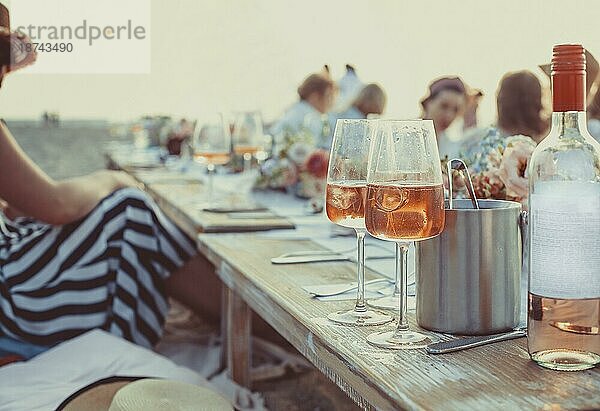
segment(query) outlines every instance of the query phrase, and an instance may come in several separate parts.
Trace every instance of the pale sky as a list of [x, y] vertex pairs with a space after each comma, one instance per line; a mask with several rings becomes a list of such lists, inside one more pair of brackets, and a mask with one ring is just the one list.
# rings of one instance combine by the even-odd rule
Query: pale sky
[[506, 71], [528, 69], [543, 77], [536, 65], [550, 61], [553, 44], [578, 41], [600, 58], [600, 0], [507, 0], [487, 1], [405, 0], [341, 1], [318, 0], [152, 0], [151, 52], [151, 75], [53, 75], [22, 72], [9, 75], [0, 92], [0, 116], [7, 118], [38, 118], [43, 110], [57, 110], [65, 118], [105, 118], [113, 120], [131, 120], [143, 114], [169, 114], [175, 116], [197, 117], [204, 113], [248, 109], [261, 109], [267, 120], [273, 119], [296, 100], [296, 87], [308, 73], [317, 71], [326, 63], [331, 66], [334, 78], [342, 76], [345, 63], [352, 63], [363, 82], [379, 82], [388, 93], [387, 117], [406, 118], [419, 116], [418, 100], [425, 94], [427, 85], [432, 79], [444, 75], [460, 75], [469, 85], [483, 89], [486, 95], [480, 108], [480, 123], [490, 123], [495, 115], [495, 93], [499, 79]]

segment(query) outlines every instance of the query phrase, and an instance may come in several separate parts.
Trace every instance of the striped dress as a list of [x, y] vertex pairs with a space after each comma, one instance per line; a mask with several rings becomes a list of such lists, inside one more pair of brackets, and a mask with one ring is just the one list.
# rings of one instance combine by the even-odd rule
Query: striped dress
[[0, 335], [41, 346], [51, 346], [95, 328], [99, 328], [146, 347], [152, 347], [160, 338], [168, 306], [163, 282], [172, 272], [195, 254], [195, 243], [162, 214], [154, 202], [145, 193], [129, 188], [116, 191], [104, 199], [82, 220], [61, 226], [53, 226], [26, 218], [7, 221], [0, 235]]

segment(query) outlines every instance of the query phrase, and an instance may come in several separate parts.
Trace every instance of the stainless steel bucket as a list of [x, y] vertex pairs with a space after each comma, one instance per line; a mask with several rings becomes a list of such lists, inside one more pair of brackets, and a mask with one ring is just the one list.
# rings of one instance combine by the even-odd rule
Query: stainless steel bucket
[[522, 260], [521, 223], [521, 206], [517, 202], [494, 200], [479, 200], [480, 210], [472, 209], [471, 200], [454, 200], [453, 210], [446, 209], [446, 223], [444, 231], [439, 237], [416, 243], [416, 316], [418, 324], [424, 328], [451, 334], [472, 335], [491, 334], [510, 330], [518, 325], [520, 317], [520, 284]]

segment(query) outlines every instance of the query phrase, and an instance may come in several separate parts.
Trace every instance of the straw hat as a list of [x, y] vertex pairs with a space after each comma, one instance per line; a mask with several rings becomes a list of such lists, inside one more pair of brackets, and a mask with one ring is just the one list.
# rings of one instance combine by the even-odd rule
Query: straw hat
[[206, 388], [185, 383], [156, 379], [143, 379], [128, 384], [117, 391], [111, 403], [109, 411], [160, 411], [164, 410], [175, 411], [218, 411], [222, 410], [233, 411], [233, 407], [229, 402], [216, 392]]
[[35, 62], [37, 54], [33, 49], [31, 42], [28, 37], [21, 33], [10, 31], [10, 15], [8, 10], [4, 4], [0, 3], [0, 67], [6, 68], [6, 72], [11, 72], [31, 64]]

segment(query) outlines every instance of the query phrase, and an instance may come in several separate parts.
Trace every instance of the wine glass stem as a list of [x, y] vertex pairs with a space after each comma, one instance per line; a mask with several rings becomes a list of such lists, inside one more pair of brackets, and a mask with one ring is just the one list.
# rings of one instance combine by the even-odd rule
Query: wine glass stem
[[358, 285], [357, 298], [355, 306], [355, 312], [366, 312], [367, 310], [365, 299], [365, 284], [364, 286], [365, 278], [365, 271], [364, 244], [366, 234], [365, 230], [359, 229], [355, 229], [357, 238], [357, 243], [358, 257], [357, 261], [358, 267]]
[[396, 262], [395, 273], [394, 292], [394, 296], [399, 298], [401, 294], [400, 280], [401, 272], [401, 248], [399, 243], [396, 243]]
[[248, 153], [244, 153], [243, 156], [244, 161], [243, 170], [245, 172], [251, 169], [252, 161], [252, 154]]
[[213, 202], [214, 188], [214, 178], [215, 168], [214, 164], [208, 164], [207, 168], [208, 178], [208, 200], [211, 204]]
[[400, 285], [401, 291], [400, 296], [399, 313], [398, 324], [395, 333], [397, 335], [409, 330], [409, 325], [406, 317], [407, 309], [407, 288], [408, 266], [408, 248], [409, 244], [405, 242], [399, 242], [397, 245], [399, 253], [397, 256], [397, 263], [400, 269]]

